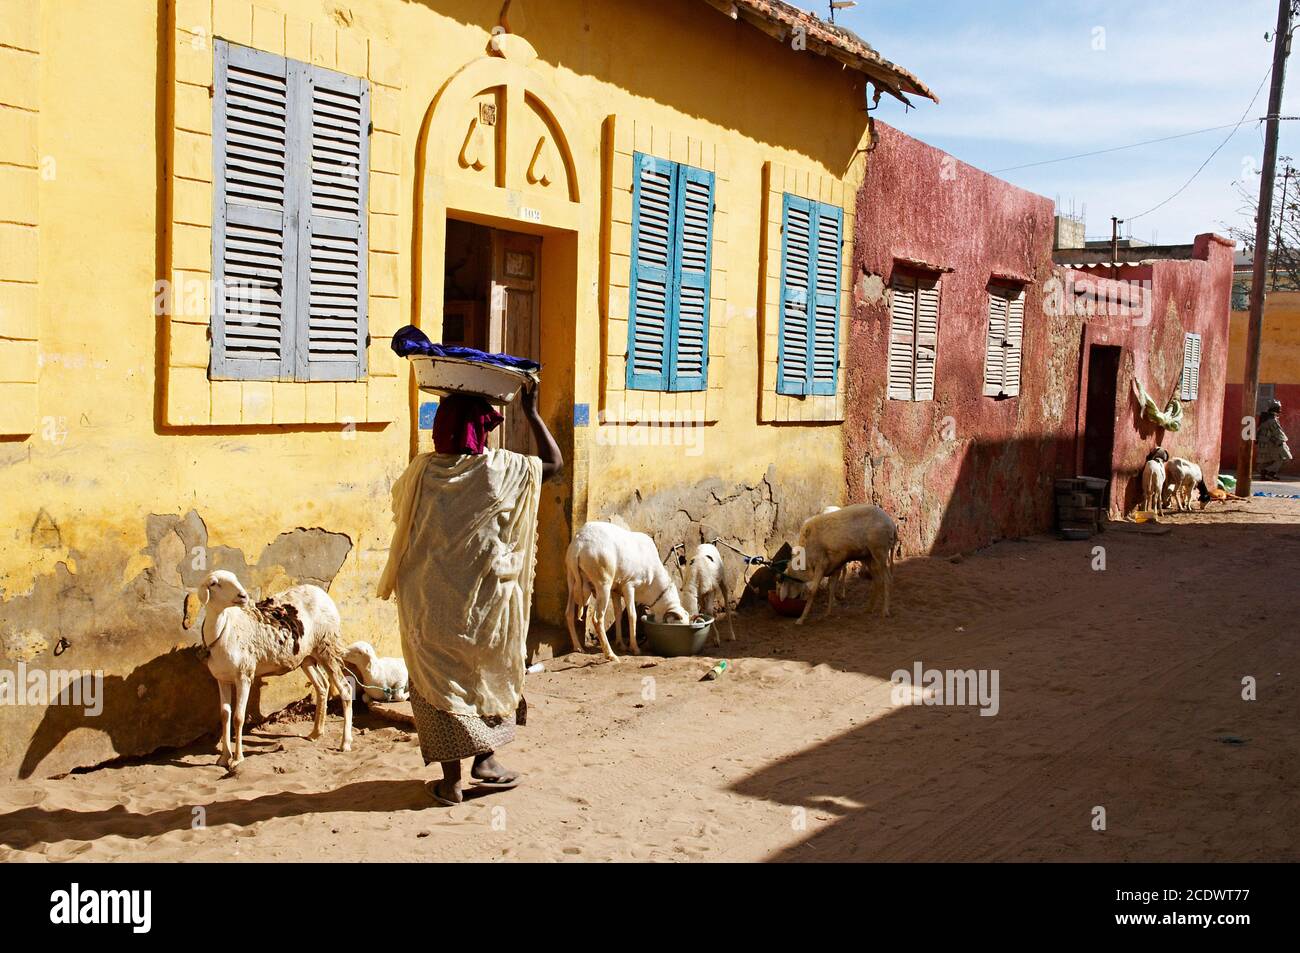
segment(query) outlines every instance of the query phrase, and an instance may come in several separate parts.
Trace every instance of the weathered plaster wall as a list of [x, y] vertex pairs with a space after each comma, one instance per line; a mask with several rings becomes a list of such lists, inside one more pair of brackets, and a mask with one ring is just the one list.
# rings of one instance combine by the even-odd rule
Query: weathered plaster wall
[[[1192, 260], [1163, 260], [1144, 265], [1121, 266], [1116, 277], [1120, 281], [1150, 281], [1150, 320], [1093, 318], [1088, 321], [1087, 344], [1122, 346], [1117, 395], [1111, 514], [1117, 517], [1135, 507], [1140, 496], [1140, 475], [1147, 453], [1157, 445], [1200, 464], [1211, 486], [1218, 472], [1228, 354], [1228, 320], [1230, 299], [1232, 243], [1209, 233], [1196, 236]], [[1185, 332], [1202, 334], [1202, 355], [1198, 399], [1183, 403], [1183, 423], [1179, 431], [1164, 431], [1142, 417], [1132, 387], [1135, 377], [1160, 405], [1177, 394], [1181, 376]], [[1108, 279], [1092, 278], [1103, 290]]]
[[[904, 547], [910, 553], [967, 549], [1003, 537], [1038, 531], [1052, 524], [1051, 480], [1070, 469], [1080, 322], [1071, 315], [1045, 313], [1045, 285], [1051, 279], [1052, 201], [1015, 187], [877, 121], [878, 142], [869, 157], [866, 179], [858, 197], [855, 296], [849, 348], [849, 418], [845, 426], [846, 493], [851, 500], [874, 502], [899, 518]], [[886, 373], [891, 295], [888, 287], [897, 259], [920, 260], [948, 270], [940, 280], [940, 314], [934, 401], [915, 402], [887, 399]], [[1001, 400], [982, 396], [990, 279], [1015, 275], [1027, 280], [1022, 380], [1020, 396]]]

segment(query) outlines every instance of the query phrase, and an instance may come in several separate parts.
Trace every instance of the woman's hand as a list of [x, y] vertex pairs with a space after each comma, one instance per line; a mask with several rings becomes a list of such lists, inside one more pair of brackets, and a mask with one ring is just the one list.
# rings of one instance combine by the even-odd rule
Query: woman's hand
[[520, 395], [521, 407], [524, 413], [531, 417], [537, 415], [537, 398], [538, 382], [534, 380], [530, 380], [524, 384]]
[[538, 455], [542, 462], [542, 481], [551, 479], [563, 470], [563, 457], [554, 439], [537, 410], [537, 390], [539, 385], [537, 381], [530, 381], [525, 384], [519, 399], [522, 412], [528, 421], [538, 448]]

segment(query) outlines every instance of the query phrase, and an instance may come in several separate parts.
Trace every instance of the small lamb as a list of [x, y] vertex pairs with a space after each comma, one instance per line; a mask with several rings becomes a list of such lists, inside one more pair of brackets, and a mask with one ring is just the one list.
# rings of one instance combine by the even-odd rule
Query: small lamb
[[365, 641], [358, 641], [348, 647], [343, 656], [344, 661], [355, 669], [360, 676], [363, 690], [368, 699], [381, 702], [407, 701], [409, 697], [409, 677], [407, 667], [403, 659], [395, 657], [379, 657], [371, 644]]
[[[220, 764], [233, 769], [243, 761], [242, 733], [252, 681], [262, 676], [284, 674], [299, 668], [307, 675], [315, 697], [316, 709], [315, 726], [308, 739], [315, 740], [322, 735], [330, 690], [339, 693], [344, 710], [343, 752], [352, 749], [352, 694], [342, 666], [341, 620], [337, 607], [326, 591], [314, 585], [298, 585], [254, 604], [235, 574], [221, 569], [210, 573], [200, 590], [186, 594], [182, 627], [191, 629], [202, 610], [202, 656], [219, 685], [222, 728]], [[232, 712], [234, 725], [234, 745], [231, 740]]]
[[[607, 522], [592, 521], [586, 524], [577, 533], [567, 550], [565, 560], [568, 593], [566, 621], [574, 652], [584, 651], [576, 633], [576, 613], [590, 600], [595, 599], [595, 623], [604, 656], [611, 661], [619, 660], [608, 643], [606, 618], [612, 607], [616, 613], [617, 631], [621, 637], [621, 614], [618, 610], [619, 602], [629, 608], [629, 635], [632, 655], [640, 654], [636, 638], [636, 606], [646, 604], [653, 620], [687, 622], [690, 618], [681, 603], [678, 591], [661, 560], [653, 540], [646, 534], [633, 532]], [[588, 613], [588, 623], [592, 622], [592, 614]]]
[[[712, 543], [701, 543], [687, 559], [685, 584], [681, 594], [683, 605], [693, 616], [698, 611], [713, 616], [716, 604], [726, 610], [730, 641], [736, 640], [730, 605], [730, 597], [725, 568], [719, 550]], [[720, 633], [715, 620], [714, 632], [717, 645], [721, 644]]]

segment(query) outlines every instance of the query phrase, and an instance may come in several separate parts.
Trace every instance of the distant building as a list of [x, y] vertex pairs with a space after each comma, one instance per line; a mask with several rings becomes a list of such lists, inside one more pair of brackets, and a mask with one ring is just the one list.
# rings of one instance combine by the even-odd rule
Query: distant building
[[[1294, 443], [1300, 436], [1300, 291], [1275, 291], [1266, 295], [1263, 327], [1259, 387], [1256, 414], [1275, 397], [1283, 404], [1282, 426]], [[1231, 472], [1236, 466], [1243, 422], [1242, 393], [1245, 374], [1245, 346], [1248, 310], [1234, 307], [1230, 321], [1222, 436], [1221, 468]], [[1293, 461], [1282, 469], [1285, 474], [1300, 474], [1300, 461]]]

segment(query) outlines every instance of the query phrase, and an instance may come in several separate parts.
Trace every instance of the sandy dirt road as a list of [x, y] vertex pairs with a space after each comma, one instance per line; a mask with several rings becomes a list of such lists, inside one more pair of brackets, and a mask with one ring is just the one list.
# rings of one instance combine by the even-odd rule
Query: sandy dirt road
[[[1300, 626], [1300, 500], [1259, 499], [1171, 519], [1159, 528], [1118, 525], [1091, 542], [1069, 543], [1046, 537], [1007, 541], [959, 559], [915, 559], [898, 566], [892, 620], [865, 616], [866, 582], [855, 582], [837, 615], [799, 628], [762, 608], [737, 616], [738, 642], [722, 644], [733, 670], [714, 682], [697, 681], [713, 659], [628, 658], [615, 666], [575, 654], [548, 661], [546, 674], [528, 677], [529, 724], [501, 759], [527, 773], [524, 786], [448, 809], [432, 807], [414, 735], [364, 716], [353, 753], [335, 751], [342, 724], [332, 716], [322, 743], [308, 743], [306, 722], [273, 722], [250, 732], [248, 759], [234, 778], [215, 765], [215, 742], [57, 779], [0, 784], [0, 860], [1210, 860], [1300, 860]], [[999, 714], [981, 717], [978, 707], [895, 706], [889, 678], [918, 662], [925, 668], [997, 670]], [[1244, 676], [1256, 679], [1257, 700], [1242, 700]], [[1105, 549], [1105, 570], [1093, 569], [1095, 545]], [[1092, 829], [1097, 807], [1105, 809], [1106, 830]]]

